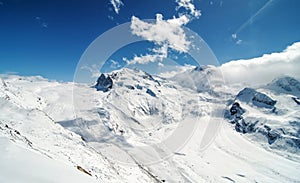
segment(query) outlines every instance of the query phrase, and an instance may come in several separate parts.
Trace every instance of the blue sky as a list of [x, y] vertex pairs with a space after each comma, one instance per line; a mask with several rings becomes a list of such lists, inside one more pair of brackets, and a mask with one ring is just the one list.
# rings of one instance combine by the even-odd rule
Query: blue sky
[[[109, 0], [91, 0], [87, 1], [81, 0], [66, 1], [56, 0], [0, 0], [0, 73], [17, 73], [21, 75], [40, 75], [52, 79], [67, 81], [71, 81], [78, 62], [81, 56], [90, 43], [101, 34], [117, 25], [131, 21], [132, 16], [142, 19], [154, 19], [157, 13], [163, 14], [164, 19], [170, 19], [174, 16], [178, 16], [183, 10], [176, 11], [176, 0], [123, 0], [118, 15]], [[185, 25], [203, 38], [215, 54], [221, 64], [233, 60], [257, 57], [263, 54], [282, 51], [288, 46], [300, 40], [300, 1], [296, 0], [213, 0], [209, 1], [201, 0], [194, 0], [193, 4], [202, 14], [199, 18], [195, 18]], [[127, 50], [115, 54], [110, 58], [121, 62], [122, 57], [131, 58], [133, 53], [142, 54], [148, 44], [144, 44], [144, 48], [137, 46], [128, 46]]]

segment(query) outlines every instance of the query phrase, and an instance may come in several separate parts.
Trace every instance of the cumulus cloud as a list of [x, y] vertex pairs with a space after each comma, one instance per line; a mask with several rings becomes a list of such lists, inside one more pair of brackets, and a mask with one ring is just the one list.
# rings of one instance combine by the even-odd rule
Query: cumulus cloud
[[152, 23], [141, 20], [134, 16], [132, 16], [131, 25], [132, 34], [142, 37], [144, 39], [154, 43], [156, 46], [156, 48], [152, 49], [152, 53], [138, 56], [134, 56], [133, 60], [129, 60], [125, 58], [123, 60], [127, 62], [127, 64], [145, 64], [151, 62], [161, 61], [168, 56], [168, 49], [176, 50], [181, 53], [184, 52], [188, 52], [190, 45], [190, 40], [189, 42], [182, 26], [187, 24], [190, 20], [186, 15], [182, 15], [178, 17], [173, 17], [172, 19], [164, 20], [162, 14], [156, 14], [156, 22]]
[[274, 78], [286, 75], [300, 79], [300, 74], [299, 70], [300, 66], [300, 42], [297, 42], [287, 47], [284, 51], [276, 53], [266, 54], [260, 57], [244, 60], [239, 60], [231, 61], [220, 66], [222, 72], [226, 83], [231, 84], [243, 83], [251, 85], [256, 85], [265, 84], [273, 80]]
[[178, 5], [176, 8], [177, 12], [180, 8], [183, 8], [188, 11], [189, 11], [189, 13], [193, 16], [197, 18], [200, 16], [201, 16], [201, 14], [200, 10], [197, 10], [192, 0], [176, 0], [176, 2]]
[[156, 22], [154, 23], [149, 23], [139, 19], [138, 17], [132, 16], [131, 25], [131, 29], [133, 34], [141, 37], [156, 44], [161, 46], [166, 45], [170, 48], [180, 52], [187, 52], [189, 49], [190, 43], [187, 39], [183, 29], [182, 26], [188, 23], [189, 22], [189, 18], [187, 16], [183, 15], [177, 18], [173, 18], [168, 20], [163, 20], [163, 16], [161, 14], [157, 14], [156, 17]]
[[131, 26], [132, 34], [154, 43], [156, 47], [155, 49], [152, 49], [152, 53], [138, 56], [134, 56], [133, 59], [129, 60], [126, 58], [122, 59], [129, 64], [145, 64], [151, 62], [160, 62], [159, 66], [162, 67], [163, 66], [162, 62], [164, 58], [167, 58], [169, 49], [177, 51], [180, 53], [186, 53], [190, 50], [191, 43], [188, 39], [184, 31], [183, 26], [190, 22], [193, 18], [197, 18], [201, 15], [200, 11], [196, 9], [194, 5], [192, 0], [176, 0], [177, 5], [176, 10], [183, 9], [187, 12], [181, 14], [177, 17], [174, 16], [172, 19], [163, 20], [163, 14], [156, 14], [156, 20], [154, 23], [141, 20], [133, 15], [131, 21]]
[[124, 60], [128, 65], [139, 64], [146, 64], [152, 62], [160, 61], [164, 58], [162, 56], [153, 54], [147, 54], [143, 55], [137, 56], [136, 55], [130, 60], [126, 58], [123, 58], [123, 62]]
[[122, 1], [120, 0], [110, 0], [111, 4], [113, 5], [114, 11], [118, 14], [119, 14], [120, 8], [120, 7], [124, 5]]

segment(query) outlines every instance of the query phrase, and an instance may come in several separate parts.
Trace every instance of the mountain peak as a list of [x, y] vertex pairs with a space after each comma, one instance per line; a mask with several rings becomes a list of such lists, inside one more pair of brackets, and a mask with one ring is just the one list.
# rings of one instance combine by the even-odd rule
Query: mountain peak
[[257, 91], [251, 88], [244, 88], [243, 90], [239, 92], [236, 98], [241, 101], [247, 103], [251, 103], [256, 106], [258, 107], [273, 108], [276, 103], [277, 102], [265, 94]]
[[102, 73], [98, 79], [97, 78], [97, 82], [95, 86], [95, 89], [96, 87], [97, 91], [101, 91], [105, 92], [112, 88], [113, 82], [110, 76], [108, 76], [110, 75], [106, 76]]
[[267, 85], [267, 88], [272, 90], [277, 93], [285, 93], [294, 95], [298, 97], [300, 97], [300, 82], [294, 78], [289, 76], [285, 76], [273, 80], [272, 82]]

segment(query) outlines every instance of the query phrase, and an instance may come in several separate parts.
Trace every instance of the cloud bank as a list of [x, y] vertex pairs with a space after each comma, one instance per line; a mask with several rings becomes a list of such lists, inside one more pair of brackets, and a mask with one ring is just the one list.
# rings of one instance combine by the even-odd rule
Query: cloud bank
[[246, 59], [231, 61], [226, 63], [220, 66], [220, 68], [223, 73], [224, 78], [227, 84], [231, 84], [244, 83], [251, 85], [256, 85], [265, 84], [273, 80], [274, 78], [286, 75], [300, 79], [300, 71], [299, 73], [300, 65], [300, 42], [297, 42], [287, 47], [284, 51], [276, 53], [266, 54], [260, 57], [244, 60]]

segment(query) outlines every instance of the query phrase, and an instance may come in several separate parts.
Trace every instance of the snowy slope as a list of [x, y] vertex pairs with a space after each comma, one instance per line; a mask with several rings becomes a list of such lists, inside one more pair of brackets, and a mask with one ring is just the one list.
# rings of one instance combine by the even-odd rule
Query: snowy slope
[[47, 157], [32, 151], [32, 150], [17, 145], [8, 139], [1, 136], [0, 139], [0, 160], [1, 162], [0, 167], [1, 171], [0, 182], [4, 182], [17, 183], [21, 182], [26, 183], [54, 182], [60, 183], [71, 182], [89, 182], [93, 183], [97, 182], [94, 178], [88, 175], [83, 173], [79, 173], [74, 167], [67, 165], [61, 162], [55, 161]]
[[[49, 168], [49, 175], [56, 174], [53, 169], [69, 171], [71, 175], [78, 173], [78, 179], [73, 178], [72, 182], [89, 182], [92, 174], [93, 181], [102, 182], [296, 182], [300, 180], [299, 172], [300, 168], [299, 147], [290, 144], [288, 139], [294, 139], [299, 138], [299, 106], [297, 102], [297, 91], [293, 88], [292, 93], [275, 90], [273, 85], [245, 91], [238, 95], [241, 86], [234, 88], [224, 85], [219, 69], [212, 66], [206, 66], [199, 68], [185, 69], [181, 72], [165, 77], [152, 76], [140, 70], [122, 69], [109, 74], [113, 84], [111, 88], [99, 91], [90, 85], [49, 81], [41, 77], [31, 77], [9, 76], [2, 77], [0, 84], [0, 127], [1, 145], [19, 151], [10, 159], [1, 158], [3, 162], [24, 160], [28, 162], [36, 156], [42, 162], [40, 169], [44, 164], [58, 168]], [[241, 109], [239, 117], [248, 123], [259, 120], [254, 131], [242, 133], [236, 128], [236, 124], [242, 124], [237, 115], [231, 115], [230, 110], [234, 102], [239, 102]], [[267, 134], [281, 129], [285, 130], [275, 142], [269, 143]], [[0, 170], [0, 179], [7, 180], [12, 178], [7, 174]], [[14, 181], [31, 180], [29, 176], [24, 175]], [[259, 132], [266, 125], [271, 129], [264, 134]], [[89, 173], [87, 175], [76, 169], [77, 165]], [[60, 182], [49, 178], [42, 174], [47, 181]], [[0, 151], [8, 155], [10, 151]], [[224, 111], [226, 118], [222, 117]]]
[[[56, 120], [65, 120], [74, 118], [74, 111], [72, 111], [72, 95], [73, 84], [52, 83], [47, 81], [42, 80], [34, 81], [30, 78], [17, 77], [17, 78], [8, 79], [5, 86], [1, 87], [0, 108], [0, 121], [1, 133], [5, 136], [19, 143], [24, 143], [30, 148], [53, 159], [64, 162], [74, 167], [79, 166], [83, 168], [99, 179], [108, 182], [121, 182], [119, 181], [129, 182], [141, 180], [151, 182], [155, 180], [145, 173], [138, 167], [133, 167], [129, 170], [124, 166], [119, 166], [109, 160], [100, 153], [87, 145], [80, 136], [64, 128], [58, 124]], [[54, 102], [54, 109], [50, 105], [40, 106], [40, 102], [39, 98], [44, 101], [50, 101]], [[32, 100], [28, 101], [28, 97], [31, 93]], [[32, 86], [32, 81], [35, 84]]]

